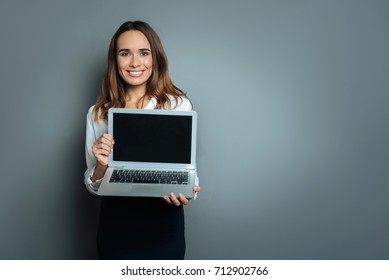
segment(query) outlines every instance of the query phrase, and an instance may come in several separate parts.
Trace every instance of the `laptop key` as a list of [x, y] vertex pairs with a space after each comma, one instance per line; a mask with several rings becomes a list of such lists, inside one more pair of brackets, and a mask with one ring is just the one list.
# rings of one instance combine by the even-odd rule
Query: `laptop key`
[[160, 182], [157, 180], [150, 180], [146, 178], [147, 179], [135, 179], [131, 182], [136, 183], [146, 183], [157, 184]]

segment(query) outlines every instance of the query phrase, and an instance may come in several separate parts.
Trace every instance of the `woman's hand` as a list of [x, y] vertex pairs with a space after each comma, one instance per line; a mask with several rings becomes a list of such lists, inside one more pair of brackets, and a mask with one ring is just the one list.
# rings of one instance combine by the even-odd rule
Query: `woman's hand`
[[[171, 193], [170, 196], [164, 196], [163, 198], [168, 204], [176, 206], [184, 205], [188, 205], [190, 200], [191, 199], [186, 198], [183, 194], [179, 194], [178, 197], [173, 193]], [[201, 189], [200, 186], [194, 186], [193, 189], [194, 192], [200, 192]]]
[[99, 165], [104, 166], [104, 167], [108, 166], [108, 158], [110, 153], [111, 153], [114, 142], [113, 137], [109, 134], [105, 133], [96, 140], [93, 144], [92, 148], [92, 152], [96, 159]]
[[104, 134], [98, 138], [93, 144], [92, 148], [92, 152], [95, 157], [97, 161], [97, 164], [95, 168], [94, 172], [92, 176], [92, 181], [95, 182], [103, 177], [108, 166], [108, 162], [109, 154], [111, 153], [114, 142], [113, 137], [108, 134]]

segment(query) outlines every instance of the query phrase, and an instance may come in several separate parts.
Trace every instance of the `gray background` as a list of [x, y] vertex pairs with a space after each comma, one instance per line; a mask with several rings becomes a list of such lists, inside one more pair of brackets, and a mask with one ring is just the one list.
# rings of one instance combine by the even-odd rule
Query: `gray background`
[[389, 2], [376, 0], [304, 1], [246, 1], [42, 1], [0, 0], [0, 87], [1, 99], [0, 122], [1, 136], [0, 259], [96, 259], [95, 236], [100, 199], [90, 195], [83, 186], [85, 123], [86, 112], [96, 99], [105, 65], [108, 43], [115, 30], [123, 21], [140, 19], [149, 22], [160, 35], [168, 55], [173, 79], [178, 86], [187, 91], [199, 114], [198, 166], [202, 189], [199, 199], [186, 208], [187, 259], [389, 259], [389, 154], [388, 150], [389, 136]]

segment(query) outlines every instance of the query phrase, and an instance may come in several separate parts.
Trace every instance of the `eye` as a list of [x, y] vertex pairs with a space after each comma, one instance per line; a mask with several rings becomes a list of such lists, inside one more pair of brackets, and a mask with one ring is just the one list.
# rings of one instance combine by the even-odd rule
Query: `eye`
[[139, 54], [142, 56], [149, 56], [150, 54], [150, 52], [148, 51], [143, 51]]
[[119, 54], [119, 56], [126, 57], [130, 55], [131, 54], [127, 51], [120, 51]]

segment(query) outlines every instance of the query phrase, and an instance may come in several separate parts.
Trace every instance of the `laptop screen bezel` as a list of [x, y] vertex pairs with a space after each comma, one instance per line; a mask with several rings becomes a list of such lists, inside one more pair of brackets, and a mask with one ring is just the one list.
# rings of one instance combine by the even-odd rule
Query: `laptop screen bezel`
[[156, 167], [164, 169], [195, 169], [196, 165], [197, 127], [197, 112], [193, 111], [158, 110], [135, 109], [119, 108], [111, 108], [108, 112], [108, 132], [110, 135], [114, 135], [113, 128], [113, 118], [114, 114], [141, 114], [158, 115], [162, 115], [191, 116], [192, 121], [191, 146], [191, 162], [187, 164], [179, 163], [170, 163], [148, 162], [119, 161], [113, 159], [114, 157], [114, 147], [112, 152], [109, 156], [109, 167], [118, 168], [132, 168], [147, 169], [151, 169]]

